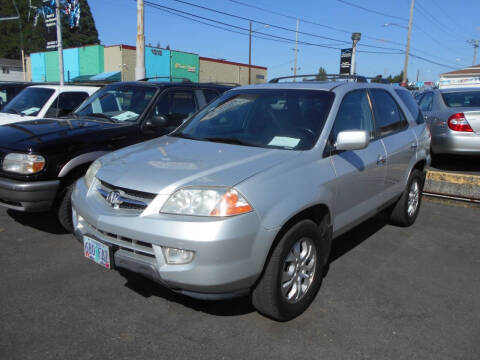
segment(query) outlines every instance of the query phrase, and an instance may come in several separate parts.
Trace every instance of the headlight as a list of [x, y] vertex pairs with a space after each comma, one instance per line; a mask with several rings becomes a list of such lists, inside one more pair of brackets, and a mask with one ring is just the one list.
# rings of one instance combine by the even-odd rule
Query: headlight
[[91, 188], [90, 187], [99, 169], [101, 168], [102, 164], [99, 160], [95, 160], [89, 167], [84, 177], [85, 185], [86, 183], [87, 188]]
[[219, 217], [237, 215], [249, 212], [253, 210], [250, 204], [235, 189], [229, 188], [185, 188], [177, 191], [170, 197], [162, 208], [160, 212], [163, 213], [187, 215], [206, 216], [217, 216]]
[[25, 175], [34, 174], [39, 172], [44, 169], [45, 165], [45, 157], [38, 155], [15, 153], [10, 153], [5, 156], [3, 163], [3, 170], [6, 171]]

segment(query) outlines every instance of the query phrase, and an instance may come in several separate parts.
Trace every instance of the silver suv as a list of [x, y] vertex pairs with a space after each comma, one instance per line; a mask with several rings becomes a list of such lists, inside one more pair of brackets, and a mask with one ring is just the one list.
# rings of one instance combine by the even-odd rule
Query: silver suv
[[186, 121], [171, 134], [108, 154], [93, 163], [83, 179], [78, 181], [72, 195], [73, 219], [76, 237], [84, 243], [84, 255], [107, 268], [124, 268], [144, 275], [177, 292], [200, 299], [220, 299], [250, 294], [255, 309], [271, 318], [283, 321], [299, 316], [310, 305], [319, 290], [333, 239], [381, 210], [387, 209], [392, 223], [402, 226], [410, 226], [417, 218], [429, 155], [430, 135], [423, 121], [417, 122], [418, 110], [414, 101], [411, 111], [400, 96], [412, 96], [404, 90], [385, 85], [350, 82], [296, 82], [240, 87], [229, 91]]

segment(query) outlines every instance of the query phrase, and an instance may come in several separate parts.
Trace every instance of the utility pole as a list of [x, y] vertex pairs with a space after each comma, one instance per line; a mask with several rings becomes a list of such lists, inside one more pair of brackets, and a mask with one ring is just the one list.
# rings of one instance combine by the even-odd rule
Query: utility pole
[[137, 0], [137, 27], [136, 50], [136, 60], [135, 75], [135, 79], [138, 80], [142, 79], [146, 77], [145, 73], [145, 47], [144, 24], [144, 0]]
[[418, 83], [419, 79], [420, 69], [417, 69], [417, 75], [416, 80]]
[[298, 38], [299, 24], [299, 20], [297, 17], [296, 26], [296, 37], [295, 48], [294, 67], [293, 72], [294, 70], [294, 77], [293, 81], [296, 82], [297, 65], [298, 57]]
[[360, 42], [361, 37], [361, 33], [352, 33], [351, 40], [352, 38], [352, 53], [351, 60], [350, 73], [351, 75], [355, 75], [356, 73], [356, 47], [359, 40]]
[[477, 57], [477, 51], [479, 47], [479, 44], [480, 40], [468, 40], [467, 42], [472, 45], [474, 49], [474, 53], [472, 66], [476, 65]]
[[59, 73], [60, 85], [63, 86], [64, 84], [64, 75], [63, 54], [63, 48], [62, 37], [61, 26], [60, 9], [60, 5], [59, 0], [56, 0], [56, 5], [55, 9], [56, 17], [57, 42], [57, 47], [59, 62]]
[[411, 0], [410, 13], [408, 28], [407, 42], [406, 47], [405, 56], [405, 60], [403, 74], [403, 78], [402, 83], [406, 83], [408, 75], [408, 60], [410, 48], [411, 33], [412, 29], [413, 16], [414, 6], [415, 0]]
[[248, 84], [251, 84], [251, 60], [252, 42], [252, 23], [250, 20], [249, 25], [249, 61], [248, 78]]

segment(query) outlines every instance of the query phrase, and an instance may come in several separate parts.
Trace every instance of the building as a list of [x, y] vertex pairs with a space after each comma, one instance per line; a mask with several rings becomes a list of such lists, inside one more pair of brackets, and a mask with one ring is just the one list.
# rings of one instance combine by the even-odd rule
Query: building
[[0, 58], [0, 70], [1, 68], [0, 77], [0, 81], [24, 81], [24, 77], [22, 69], [22, 64], [21, 60]]
[[440, 75], [439, 88], [456, 87], [480, 87], [480, 64], [462, 69], [444, 73]]
[[[164, 78], [174, 80], [182, 80], [187, 79], [193, 82], [217, 82], [236, 83], [244, 85], [249, 83], [249, 65], [240, 63], [202, 57], [197, 54], [192, 53], [149, 46], [145, 46], [145, 65], [147, 78]], [[79, 48], [64, 49], [63, 53], [64, 61], [64, 78], [66, 82], [92, 79], [92, 75], [101, 78], [117, 78], [123, 81], [135, 81], [136, 47], [122, 44], [112, 46], [96, 45], [86, 46]], [[50, 51], [49, 52], [33, 53], [26, 59], [28, 80], [39, 82], [59, 82], [58, 71], [58, 51]], [[265, 83], [267, 75], [267, 68], [251, 64], [251, 83]]]
[[[249, 65], [235, 62], [228, 61], [221, 59], [216, 59], [204, 57], [200, 57], [200, 82], [215, 82], [236, 83], [241, 85], [245, 85], [249, 84]], [[251, 84], [265, 83], [267, 78], [267, 67], [252, 65], [250, 67], [251, 75], [250, 73]]]

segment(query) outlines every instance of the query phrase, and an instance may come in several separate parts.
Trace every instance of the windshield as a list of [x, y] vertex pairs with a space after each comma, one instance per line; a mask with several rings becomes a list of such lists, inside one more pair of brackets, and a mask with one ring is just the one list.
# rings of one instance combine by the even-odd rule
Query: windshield
[[460, 92], [442, 93], [442, 96], [446, 105], [449, 107], [476, 107], [480, 108], [480, 91], [469, 91], [467, 92]]
[[240, 145], [297, 150], [308, 150], [314, 146], [322, 130], [334, 98], [334, 94], [326, 91], [300, 90], [257, 90], [239, 91], [227, 94], [218, 99], [206, 107], [171, 135], [199, 140], [230, 143]]
[[150, 102], [158, 89], [149, 86], [135, 85], [122, 85], [124, 86], [107, 87], [96, 93], [85, 101], [74, 113], [74, 115], [81, 116], [91, 116], [101, 118], [105, 118], [117, 122], [135, 122], [143, 112]]
[[38, 88], [30, 87], [23, 90], [10, 102], [2, 109], [2, 112], [7, 113], [31, 116], [37, 116], [40, 111], [55, 91], [53, 89], [43, 88]]

